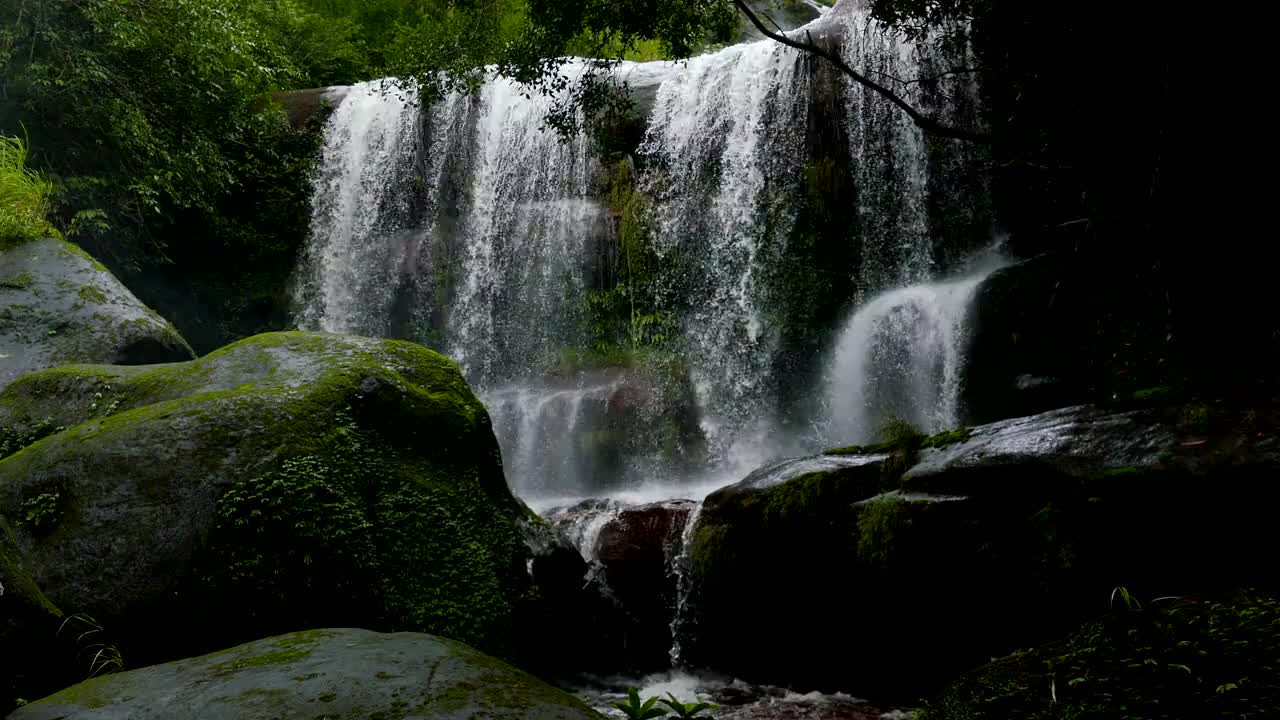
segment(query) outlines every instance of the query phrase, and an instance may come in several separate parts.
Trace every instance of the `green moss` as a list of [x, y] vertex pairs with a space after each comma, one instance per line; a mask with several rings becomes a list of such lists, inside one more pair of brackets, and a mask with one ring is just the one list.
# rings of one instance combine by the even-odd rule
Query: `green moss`
[[[237, 484], [219, 500], [218, 519], [210, 539], [208, 587], [239, 597], [260, 597], [255, 614], [290, 616], [296, 621], [319, 626], [350, 615], [384, 618], [391, 628], [426, 631], [501, 651], [512, 617], [513, 580], [507, 569], [525, 550], [509, 518], [502, 516], [474, 482], [457, 483], [401, 457], [379, 438], [360, 429], [349, 417], [338, 417], [338, 427], [318, 443], [318, 454], [286, 460], [278, 471]], [[303, 596], [326, 598], [297, 608], [292, 599]]]
[[34, 282], [34, 276], [29, 272], [22, 272], [7, 278], [0, 279], [0, 288], [4, 288], [21, 290], [30, 287]]
[[1131, 398], [1135, 401], [1143, 403], [1154, 403], [1163, 402], [1172, 399], [1175, 395], [1175, 390], [1170, 386], [1165, 385], [1138, 390], [1132, 393]]
[[924, 438], [920, 443], [920, 448], [928, 448], [941, 449], [954, 444], [967, 442], [972, 436], [972, 428], [960, 428], [953, 430], [940, 433]]
[[[519, 511], [496, 464], [487, 415], [453, 363], [418, 345], [303, 333], [280, 333], [252, 338], [193, 362], [142, 368], [69, 367], [31, 374], [0, 392], [0, 413], [30, 416], [53, 411], [67, 428], [44, 440], [38, 453], [25, 452], [18, 473], [42, 471], [86, 441], [112, 448], [130, 447], [133, 438], [167, 432], [187, 447], [184, 466], [191, 471], [225, 475], [229, 456], [256, 458], [262, 471], [236, 481], [219, 501], [216, 524], [208, 539], [201, 576], [210, 582], [208, 597], [258, 598], [246, 611], [245, 626], [267, 617], [323, 627], [326, 619], [366, 617], [381, 629], [421, 630], [466, 640], [493, 652], [507, 652], [516, 607], [529, 582], [522, 565], [528, 552], [512, 521]], [[129, 456], [105, 454], [103, 476], [131, 473]], [[433, 451], [420, 452], [422, 428], [430, 428]], [[299, 598], [317, 599], [299, 607]]]
[[858, 534], [857, 555], [861, 561], [874, 567], [887, 567], [892, 556], [894, 541], [899, 531], [910, 526], [911, 522], [905, 511], [909, 503], [894, 495], [881, 495], [860, 503], [860, 511], [857, 522]]
[[107, 302], [107, 298], [100, 288], [90, 285], [84, 285], [80, 287], [79, 296], [84, 302], [98, 304], [103, 304]]
[[108, 675], [90, 679], [67, 688], [41, 701], [43, 704], [73, 706], [91, 710], [109, 706], [116, 701], [121, 691], [121, 685], [133, 680], [127, 675]]
[[[320, 640], [337, 635], [330, 630], [311, 630], [294, 633], [273, 639], [270, 651], [252, 655], [243, 654], [228, 660], [210, 666], [209, 670], [215, 676], [233, 673], [246, 668], [288, 664], [304, 659], [310, 656], [314, 650], [313, 646]], [[223, 653], [216, 653], [208, 657], [214, 657]]]
[[79, 246], [73, 243], [63, 241], [60, 245], [64, 253], [70, 256], [78, 257], [87, 261], [93, 269], [100, 272], [109, 273], [108, 268]]

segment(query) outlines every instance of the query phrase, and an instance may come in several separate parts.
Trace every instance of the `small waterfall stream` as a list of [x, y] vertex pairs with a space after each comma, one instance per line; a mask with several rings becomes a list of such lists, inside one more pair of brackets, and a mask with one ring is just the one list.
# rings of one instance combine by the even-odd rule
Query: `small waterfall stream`
[[877, 441], [881, 423], [890, 419], [905, 421], [918, 430], [931, 434], [958, 426], [960, 385], [968, 341], [967, 318], [975, 290], [994, 267], [951, 282], [915, 285], [886, 292], [873, 298], [854, 313], [839, 336], [826, 379], [827, 416], [824, 431], [831, 444], [867, 443]]
[[681, 668], [682, 639], [690, 631], [688, 605], [692, 590], [691, 566], [692, 562], [691, 552], [692, 544], [704, 504], [699, 501], [687, 518], [681, 534], [679, 546], [673, 556], [671, 571], [676, 581], [676, 606], [673, 613], [670, 627], [672, 643], [669, 653], [672, 668]]

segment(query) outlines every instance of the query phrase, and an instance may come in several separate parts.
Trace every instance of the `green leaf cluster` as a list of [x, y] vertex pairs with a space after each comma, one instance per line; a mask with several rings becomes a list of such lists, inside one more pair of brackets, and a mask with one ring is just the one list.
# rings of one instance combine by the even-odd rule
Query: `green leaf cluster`
[[[613, 706], [619, 710], [630, 720], [647, 720], [664, 717], [670, 714], [680, 718], [691, 718], [704, 717], [700, 714], [705, 711], [717, 709], [717, 705], [703, 702], [684, 704], [673, 694], [669, 692], [667, 698], [651, 697], [642, 701], [637, 690], [633, 688], [628, 691], [628, 700], [624, 703], [614, 703]], [[667, 706], [666, 708], [655, 706], [659, 702]]]

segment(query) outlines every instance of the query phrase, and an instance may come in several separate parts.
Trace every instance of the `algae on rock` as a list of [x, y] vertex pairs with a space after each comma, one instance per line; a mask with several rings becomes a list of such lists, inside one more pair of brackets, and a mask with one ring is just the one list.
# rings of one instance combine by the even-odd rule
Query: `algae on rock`
[[274, 718], [369, 718], [380, 720], [426, 717], [441, 720], [465, 720], [480, 717], [496, 720], [600, 720], [600, 716], [574, 697], [462, 643], [417, 633], [384, 634], [354, 629], [321, 629], [273, 637], [205, 655], [89, 680], [17, 710], [9, 720], [50, 720], [70, 716], [91, 720], [168, 720], [172, 718], [263, 720]]

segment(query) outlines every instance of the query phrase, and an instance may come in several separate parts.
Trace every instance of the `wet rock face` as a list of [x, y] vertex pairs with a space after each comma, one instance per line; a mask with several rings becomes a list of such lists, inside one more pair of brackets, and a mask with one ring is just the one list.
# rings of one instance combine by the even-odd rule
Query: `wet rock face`
[[27, 373], [59, 365], [75, 363], [136, 365], [191, 360], [195, 354], [174, 327], [138, 299], [105, 268], [77, 246], [57, 239], [35, 240], [0, 251], [0, 388]]
[[590, 669], [594, 674], [606, 671], [643, 673], [663, 670], [670, 666], [671, 626], [677, 598], [677, 583], [673, 565], [680, 552], [685, 524], [697, 503], [681, 500], [628, 507], [612, 500], [587, 500], [568, 508], [549, 511], [548, 520], [587, 560], [587, 574], [580, 582], [608, 606], [607, 612], [597, 607], [595, 615], [597, 648], [608, 647], [600, 664]]
[[630, 652], [637, 667], [646, 670], [662, 669], [670, 662], [669, 653], [672, 643], [670, 627], [677, 603], [677, 585], [672, 566], [681, 550], [681, 537], [690, 514], [696, 504], [690, 501], [674, 501], [627, 508], [603, 527], [598, 542], [598, 557], [603, 570], [603, 577], [613, 596], [625, 610], [634, 628]]
[[863, 692], [885, 700], [907, 702], [936, 690], [954, 674], [1015, 649], [1053, 640], [1101, 608], [1118, 585], [1146, 598], [1246, 587], [1280, 589], [1280, 572], [1255, 560], [1280, 551], [1270, 518], [1280, 497], [1280, 414], [1273, 410], [1218, 411], [1204, 407], [1111, 409], [1082, 406], [993, 423], [868, 455], [852, 455], [843, 467], [824, 457], [783, 461], [707, 497], [692, 539], [691, 644], [683, 648], [689, 662], [755, 682]]

